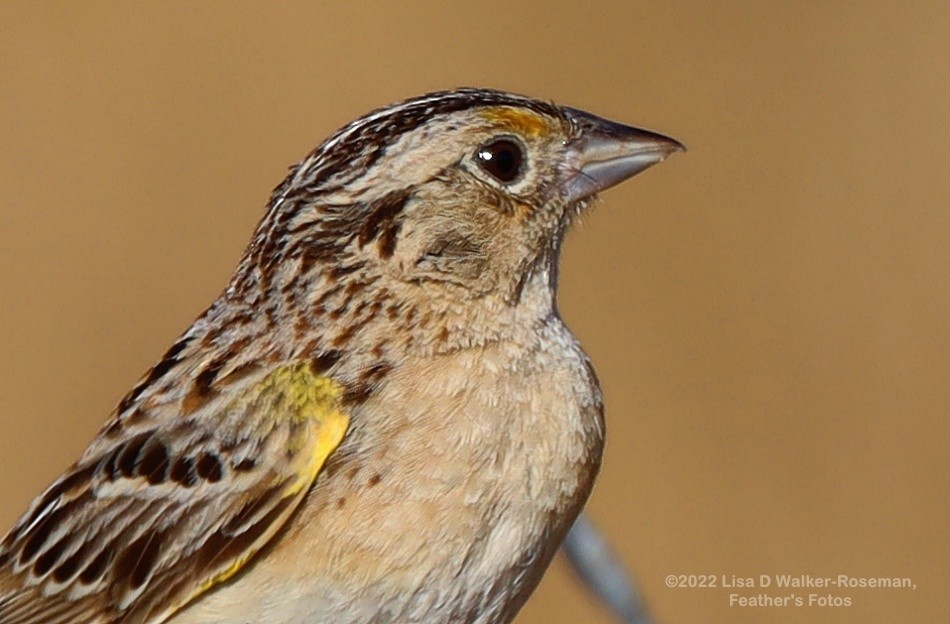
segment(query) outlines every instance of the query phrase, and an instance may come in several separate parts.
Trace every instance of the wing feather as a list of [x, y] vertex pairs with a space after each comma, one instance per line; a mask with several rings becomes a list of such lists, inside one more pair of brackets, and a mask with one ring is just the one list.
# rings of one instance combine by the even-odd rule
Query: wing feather
[[227, 402], [220, 401], [186, 419], [169, 417], [139, 418], [138, 427], [127, 431], [110, 428], [98, 437], [82, 459], [40, 496], [0, 545], [0, 624], [158, 624], [215, 585], [233, 576], [279, 531], [304, 497], [326, 461], [346, 434], [349, 419], [339, 410], [340, 387], [314, 372], [308, 362], [281, 366]]

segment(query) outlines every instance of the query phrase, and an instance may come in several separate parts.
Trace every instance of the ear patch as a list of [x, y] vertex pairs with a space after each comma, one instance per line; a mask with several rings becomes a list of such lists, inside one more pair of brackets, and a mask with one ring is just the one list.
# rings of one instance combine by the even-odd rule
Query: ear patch
[[372, 205], [358, 233], [358, 243], [361, 248], [373, 240], [377, 240], [377, 247], [380, 257], [385, 259], [393, 256], [395, 250], [396, 240], [400, 226], [398, 218], [411, 197], [413, 189], [402, 189], [388, 194]]

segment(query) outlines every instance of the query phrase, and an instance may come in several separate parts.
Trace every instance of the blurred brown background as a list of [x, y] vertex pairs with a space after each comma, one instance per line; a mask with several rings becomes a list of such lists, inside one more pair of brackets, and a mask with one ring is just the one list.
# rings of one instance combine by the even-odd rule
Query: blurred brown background
[[[560, 294], [561, 312], [591, 355], [605, 387], [610, 432], [606, 463], [588, 510], [636, 573], [660, 622], [946, 622], [950, 616], [948, 416], [950, 409], [950, 7], [944, 3], [645, 3], [623, 7], [566, 2], [475, 3], [464, 9], [440, 3], [258, 5], [253, 3], [55, 4], [4, 3], [0, 13], [0, 520], [5, 528], [82, 449], [122, 394], [223, 287], [269, 195], [288, 167], [338, 126], [376, 106], [426, 91], [461, 85], [493, 86], [542, 97], [674, 135], [691, 149], [614, 191], [567, 241]], [[681, 573], [751, 576], [774, 573], [913, 577], [917, 590], [853, 590], [849, 608], [730, 608], [727, 589], [668, 589], [664, 577]], [[559, 561], [517, 621], [604, 623], [604, 613], [577, 589]]]

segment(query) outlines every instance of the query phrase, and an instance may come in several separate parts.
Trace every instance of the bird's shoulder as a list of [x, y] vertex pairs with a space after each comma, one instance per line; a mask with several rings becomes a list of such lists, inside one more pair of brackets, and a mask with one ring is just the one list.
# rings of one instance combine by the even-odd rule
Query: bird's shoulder
[[157, 401], [126, 419], [117, 417], [101, 431], [82, 458], [40, 496], [0, 544], [0, 623], [13, 624], [84, 622], [161, 622], [184, 604], [237, 572], [283, 526], [345, 434], [350, 420], [339, 404], [343, 388], [328, 377], [315, 373], [311, 360], [281, 364], [256, 374], [241, 391], [215, 398], [187, 417]]

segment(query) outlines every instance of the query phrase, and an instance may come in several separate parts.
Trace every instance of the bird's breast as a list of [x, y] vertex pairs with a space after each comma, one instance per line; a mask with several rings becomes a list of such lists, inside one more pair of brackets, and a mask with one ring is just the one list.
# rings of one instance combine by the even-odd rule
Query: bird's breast
[[560, 322], [529, 345], [498, 343], [486, 348], [405, 362], [393, 369], [378, 392], [351, 415], [351, 429], [301, 509], [268, 558], [248, 574], [261, 574], [260, 587], [308, 587], [294, 599], [314, 616], [307, 623], [391, 621], [507, 622], [531, 591], [589, 493], [600, 459], [603, 436], [601, 395], [585, 356]]

